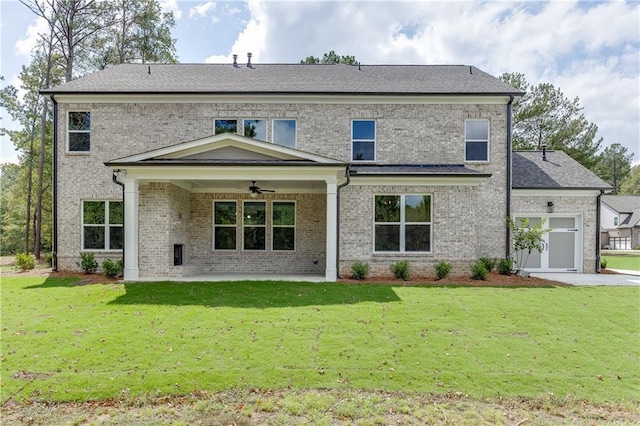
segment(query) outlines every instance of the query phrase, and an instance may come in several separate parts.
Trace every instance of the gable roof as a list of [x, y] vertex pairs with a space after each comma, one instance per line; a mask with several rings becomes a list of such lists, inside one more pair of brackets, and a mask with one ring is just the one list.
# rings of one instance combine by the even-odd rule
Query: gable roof
[[586, 189], [609, 190], [614, 188], [565, 153], [561, 151], [546, 150], [546, 160], [543, 160], [542, 151], [514, 151], [512, 158], [512, 188], [517, 189]]
[[601, 201], [608, 206], [614, 210], [619, 213], [632, 213], [635, 209], [640, 208], [640, 196], [609, 195], [601, 196]]
[[67, 94], [262, 94], [306, 94], [411, 95], [509, 95], [520, 96], [524, 94], [509, 85], [475, 67], [466, 65], [364, 65], [358, 66], [342, 65], [266, 64], [256, 64], [250, 67], [228, 64], [121, 64], [42, 91], [42, 93]]
[[626, 218], [624, 222], [619, 225], [618, 228], [632, 228], [638, 226], [640, 226], [640, 207], [634, 209], [631, 215]]

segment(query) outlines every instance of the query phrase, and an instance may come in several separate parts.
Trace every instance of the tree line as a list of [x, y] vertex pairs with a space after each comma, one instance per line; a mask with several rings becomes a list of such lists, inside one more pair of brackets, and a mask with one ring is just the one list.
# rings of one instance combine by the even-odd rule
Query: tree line
[[[158, 0], [21, 0], [34, 14], [46, 20], [49, 29], [40, 38], [29, 65], [23, 66], [19, 77], [21, 84], [19, 89], [10, 85], [0, 89], [0, 104], [21, 127], [16, 131], [0, 128], [0, 134], [8, 135], [18, 152], [19, 164], [0, 164], [0, 254], [32, 253], [39, 259], [42, 252], [51, 251], [52, 205], [52, 115], [50, 102], [38, 94], [40, 90], [68, 81], [88, 73], [122, 63], [177, 63], [175, 40], [170, 33], [176, 24], [172, 12], [162, 12]], [[601, 152], [602, 139], [596, 140], [597, 126], [584, 117], [578, 98], [568, 100], [560, 89], [546, 82], [532, 87], [521, 73], [504, 73], [500, 79], [527, 94], [513, 104], [513, 149], [540, 149], [544, 143], [548, 149], [562, 150], [613, 186], [615, 194], [640, 194], [640, 166], [631, 167], [633, 155], [619, 143], [610, 144]], [[299, 62], [303, 64], [359, 64], [354, 55], [339, 55], [333, 50], [320, 57], [309, 56]]]

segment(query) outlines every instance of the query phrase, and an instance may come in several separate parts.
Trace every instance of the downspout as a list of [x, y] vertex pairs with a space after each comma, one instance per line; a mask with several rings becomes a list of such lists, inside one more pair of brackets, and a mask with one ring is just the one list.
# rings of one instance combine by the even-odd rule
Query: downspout
[[[124, 241], [124, 235], [126, 231], [125, 222], [125, 216], [126, 218], [125, 211], [125, 187], [124, 183], [123, 183], [118, 180], [117, 175], [121, 170], [118, 169], [113, 171], [112, 178], [113, 182], [122, 187], [122, 195], [123, 217], [123, 239]], [[122, 252], [122, 262], [123, 270], [124, 272], [125, 254], [125, 249], [124, 242], [123, 240]]]
[[[512, 104], [514, 100], [514, 96], [510, 94], [507, 106], [507, 136], [506, 140], [507, 144], [506, 169], [506, 217], [511, 217], [511, 199], [512, 177], [511, 178], [512, 170]], [[506, 230], [505, 253], [505, 258], [510, 258], [511, 252], [510, 229], [508, 225], [505, 225]]]
[[57, 246], [58, 248], [57, 217], [58, 210], [57, 207], [57, 192], [58, 187], [57, 170], [57, 156], [58, 128], [58, 104], [55, 98], [54, 94], [49, 95], [53, 105], [53, 138], [52, 142], [53, 146], [53, 161], [52, 168], [53, 180], [52, 203], [52, 262], [52, 271], [58, 271]]
[[345, 169], [346, 181], [337, 187], [336, 202], [337, 213], [336, 211], [337, 218], [336, 221], [336, 236], [337, 234], [336, 243], [336, 265], [337, 277], [341, 279], [340, 272], [340, 266], [339, 268], [340, 260], [340, 191], [343, 187], [347, 186], [350, 182], [350, 172], [351, 164], [348, 164], [346, 170]]
[[600, 231], [600, 226], [601, 204], [601, 197], [604, 193], [604, 190], [600, 190], [600, 194], [597, 196], [596, 215], [596, 269], [596, 273], [601, 273], [601, 253], [600, 244], [601, 240]]

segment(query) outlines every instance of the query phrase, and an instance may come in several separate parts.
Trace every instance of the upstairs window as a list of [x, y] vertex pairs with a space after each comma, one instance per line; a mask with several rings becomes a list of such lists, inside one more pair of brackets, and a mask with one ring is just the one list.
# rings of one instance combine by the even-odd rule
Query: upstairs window
[[123, 246], [123, 224], [124, 214], [123, 203], [120, 201], [95, 201], [83, 201], [82, 224], [83, 222], [83, 250], [122, 250]]
[[69, 112], [68, 117], [68, 152], [90, 152], [90, 139], [91, 117], [91, 112]]
[[614, 226], [618, 226], [619, 224], [619, 218], [618, 216], [614, 216], [613, 221]]
[[276, 144], [291, 148], [296, 148], [296, 120], [288, 119], [274, 119], [272, 123], [273, 124], [272, 135], [272, 142]]
[[243, 121], [244, 137], [250, 138], [262, 141], [267, 141], [267, 121], [262, 119], [244, 119]]
[[420, 195], [408, 194], [406, 195], [381, 195], [375, 196], [374, 207], [375, 216], [374, 221], [374, 248], [376, 252], [430, 252], [432, 239], [431, 212], [431, 195]]
[[214, 134], [231, 133], [237, 134], [237, 119], [216, 119], [214, 122]]
[[489, 161], [489, 120], [483, 119], [477, 119], [473, 120], [465, 120], [465, 161], [474, 162], [485, 162]]
[[352, 161], [375, 161], [375, 150], [376, 128], [375, 120], [352, 120]]

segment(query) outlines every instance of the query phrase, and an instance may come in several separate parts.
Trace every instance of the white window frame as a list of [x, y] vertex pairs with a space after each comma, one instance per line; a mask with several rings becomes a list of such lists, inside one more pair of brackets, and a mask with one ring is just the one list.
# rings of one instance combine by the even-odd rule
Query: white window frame
[[[268, 229], [268, 222], [269, 214], [268, 207], [269, 203], [265, 200], [243, 200], [242, 205], [242, 225], [241, 223], [242, 231], [242, 251], [249, 252], [258, 252], [258, 253], [267, 251], [269, 236], [267, 233]], [[264, 249], [246, 249], [245, 246], [245, 231], [244, 233], [246, 227], [259, 227], [264, 228], [265, 236], [265, 244]], [[265, 210], [265, 223], [262, 225], [245, 225], [245, 206], [249, 203], [263, 203]]]
[[268, 142], [269, 140], [269, 123], [267, 119], [263, 118], [244, 118], [240, 121], [242, 122], [242, 126], [239, 130], [240, 135], [244, 136], [244, 132], [245, 124], [246, 121], [264, 121], [265, 123], [265, 129], [264, 140], [256, 138], [251, 138], [251, 139], [263, 142]]
[[[489, 119], [480, 118], [482, 119], [464, 119], [464, 156], [465, 162], [472, 163], [488, 163], [490, 160], [490, 154], [491, 124]], [[467, 122], [487, 122], [487, 139], [469, 139], [467, 136]], [[486, 143], [486, 160], [471, 160], [467, 159], [467, 143]]]
[[[364, 118], [360, 119], [351, 119], [351, 126], [350, 130], [351, 134], [351, 161], [359, 163], [375, 162], [377, 158], [377, 120], [369, 118], [367, 119]], [[373, 122], [374, 128], [374, 139], [354, 139], [353, 130], [353, 122]], [[373, 159], [358, 160], [354, 158], [354, 142], [369, 142], [373, 143]]]
[[[433, 254], [433, 193], [376, 193], [373, 197], [373, 252], [377, 254], [398, 254], [400, 253], [408, 255], [421, 254]], [[407, 223], [405, 219], [405, 204], [406, 196], [429, 196], [430, 200], [430, 215], [429, 222], [411, 222]], [[375, 218], [376, 196], [400, 196], [400, 222], [376, 222]], [[413, 225], [429, 225], [430, 237], [430, 251], [406, 251], [406, 224]], [[399, 225], [400, 239], [399, 244], [401, 248], [397, 251], [376, 251], [376, 240], [375, 229], [376, 225]]]
[[619, 215], [618, 217], [617, 215], [613, 217], [613, 225], [617, 227], [618, 225], [619, 227]]
[[[83, 199], [81, 202], [81, 221], [80, 219], [81, 227], [81, 252], [102, 252], [121, 253], [124, 249], [110, 249], [110, 235], [109, 228], [123, 228], [124, 224], [109, 224], [110, 203], [122, 203], [124, 209], [124, 204], [122, 200], [112, 199]], [[105, 220], [103, 224], [84, 224], [84, 206], [85, 202], [101, 202], [105, 203]], [[102, 227], [104, 230], [104, 248], [85, 248], [85, 227], [90, 227], [95, 228]], [[122, 243], [124, 248], [124, 232], [123, 235], [123, 239]]]
[[[212, 251], [221, 252], [236, 252], [238, 249], [238, 234], [237, 236], [238, 228], [238, 204], [237, 200], [223, 199], [218, 199], [212, 201]], [[215, 224], [215, 203], [235, 203], [236, 215], [235, 222], [233, 225], [225, 224]], [[215, 231], [216, 227], [234, 228], [236, 235], [236, 241], [235, 248], [231, 249], [216, 249]]]
[[[213, 135], [225, 134], [225, 133], [234, 134], [239, 134], [239, 129], [241, 122], [243, 125], [243, 120], [239, 119], [235, 117], [216, 117], [218, 118], [214, 118], [212, 123], [213, 127]], [[236, 133], [230, 132], [221, 133], [217, 134], [216, 131], [216, 121], [222, 121], [220, 120], [229, 121], [236, 121]]]
[[[298, 130], [297, 119], [291, 118], [278, 118], [271, 120], [271, 135], [270, 142], [276, 145], [283, 146], [283, 147], [297, 149], [298, 144], [297, 141], [297, 132]], [[295, 129], [294, 130], [294, 146], [292, 147], [285, 145], [277, 143], [275, 139], [275, 127], [276, 129], [275, 123], [281, 121], [290, 121], [294, 122]]]
[[[297, 248], [297, 213], [298, 213], [296, 200], [273, 200], [271, 203], [271, 210], [270, 214], [271, 222], [271, 251], [279, 253], [291, 253], [296, 252]], [[294, 208], [294, 225], [275, 225], [273, 216], [274, 212], [274, 203], [284, 203], [293, 204]], [[293, 228], [294, 236], [294, 250], [283, 250], [274, 248], [274, 228]]]
[[[67, 127], [66, 148], [66, 152], [70, 154], [74, 154], [87, 155], [91, 152], [91, 115], [91, 111], [87, 110], [79, 111], [81, 110], [72, 110], [67, 112]], [[89, 149], [85, 151], [73, 150], [70, 149], [70, 134], [76, 134], [87, 133], [89, 136]], [[89, 114], [90, 125], [89, 126], [89, 130], [72, 130], [70, 127], [70, 116], [74, 113]]]

